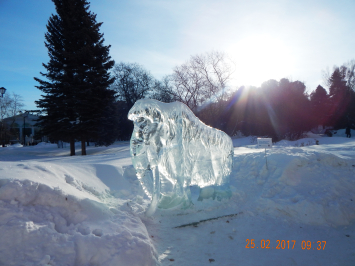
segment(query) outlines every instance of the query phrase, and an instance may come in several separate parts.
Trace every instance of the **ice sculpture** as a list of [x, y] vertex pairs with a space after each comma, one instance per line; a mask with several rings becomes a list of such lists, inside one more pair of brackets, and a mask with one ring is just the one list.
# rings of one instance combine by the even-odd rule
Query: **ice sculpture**
[[190, 186], [196, 185], [201, 188], [199, 200], [209, 197], [218, 198], [229, 197], [230, 193], [228, 184], [233, 162], [233, 145], [229, 136], [221, 131], [210, 127], [201, 122], [185, 104], [179, 102], [165, 103], [150, 99], [145, 99], [137, 101], [128, 113], [128, 118], [134, 122], [134, 128], [131, 139], [130, 151], [134, 168], [145, 192], [152, 201], [147, 211], [148, 216], [153, 214], [157, 207], [162, 208], [171, 208], [181, 204], [187, 206], [190, 202]]

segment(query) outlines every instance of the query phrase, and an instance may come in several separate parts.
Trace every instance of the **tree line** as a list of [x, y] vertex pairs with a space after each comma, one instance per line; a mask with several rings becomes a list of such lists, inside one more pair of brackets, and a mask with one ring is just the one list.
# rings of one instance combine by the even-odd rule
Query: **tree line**
[[99, 145], [108, 145], [118, 139], [125, 140], [129, 139], [133, 128], [132, 122], [127, 120], [127, 113], [138, 99], [151, 98], [166, 102], [179, 101], [184, 103], [206, 124], [220, 129], [232, 136], [239, 131], [246, 135], [271, 136], [275, 141], [282, 138], [294, 139], [301, 136], [303, 132], [319, 125], [340, 128], [350, 124], [354, 125], [355, 118], [354, 73], [354, 62], [335, 68], [332, 73], [324, 73], [329, 92], [319, 85], [309, 96], [303, 82], [285, 79], [265, 81], [260, 87], [241, 87], [233, 92], [229, 85], [234, 68], [233, 62], [223, 53], [216, 51], [192, 56], [183, 64], [174, 68], [171, 75], [166, 76], [160, 80], [155, 79], [150, 73], [137, 63], [114, 62], [109, 55], [110, 46], [104, 45], [103, 34], [99, 31], [102, 23], [96, 22], [96, 15], [89, 10], [89, 3], [85, 0], [53, 0], [57, 14], [53, 14], [49, 19], [45, 36], [45, 45], [48, 50], [49, 62], [43, 65], [48, 72], [41, 73], [43, 78], [34, 78], [40, 84], [36, 87], [43, 92], [42, 98], [35, 102], [44, 113], [37, 122], [42, 129], [42, 133], [52, 140], [61, 140], [70, 142], [71, 155], [75, 155], [75, 141], [82, 141], [82, 155], [86, 154], [86, 141], [94, 141]]
[[172, 74], [164, 77], [160, 80], [155, 79], [150, 73], [141, 66], [135, 63], [126, 63], [122, 62], [115, 65], [112, 72], [115, 80], [110, 88], [116, 92], [118, 102], [121, 116], [120, 125], [124, 125], [120, 132], [121, 139], [129, 139], [133, 128], [132, 122], [127, 120], [126, 115], [135, 102], [140, 99], [147, 98], [155, 99], [166, 103], [176, 101], [184, 102], [201, 120], [210, 125], [215, 127], [216, 117], [219, 117], [223, 111], [223, 105], [228, 98], [227, 84], [233, 72], [233, 63], [221, 52], [214, 51], [200, 55], [191, 56], [190, 60], [180, 66], [175, 67]]
[[[224, 131], [232, 137], [239, 131], [245, 135], [267, 136], [272, 137], [274, 141], [285, 139], [293, 140], [302, 137], [303, 133], [319, 126], [337, 129], [348, 127], [355, 128], [355, 60], [339, 67], [335, 66], [331, 73], [325, 71], [324, 82], [328, 86], [328, 91], [320, 85], [312, 93], [307, 92], [305, 84], [300, 81], [291, 81], [285, 78], [278, 81], [274, 80], [268, 80], [259, 87], [241, 87], [234, 91], [226, 90], [230, 81], [230, 77], [233, 71], [233, 65], [222, 52], [212, 52], [201, 55], [192, 56], [189, 61], [180, 66], [175, 67], [172, 74], [165, 77], [160, 81], [155, 80], [150, 74], [139, 65], [121, 63], [115, 66], [113, 72], [116, 79], [112, 86], [123, 105], [128, 107], [121, 113], [125, 115], [137, 99], [152, 98], [165, 102], [178, 101], [185, 103], [206, 124]], [[130, 124], [127, 120], [127, 132], [122, 132], [123, 139], [129, 139], [131, 131]], [[135, 80], [136, 76], [147, 77], [147, 82]], [[131, 86], [127, 87], [127, 79], [131, 80]], [[145, 86], [138, 86], [144, 82]]]
[[355, 126], [355, 110], [354, 61], [352, 63], [338, 67], [334, 67], [333, 72], [324, 79], [329, 87], [329, 92], [323, 87], [319, 85], [315, 90], [308, 94], [304, 83], [299, 81], [291, 81], [287, 79], [281, 79], [280, 81], [270, 80], [263, 83], [260, 88], [254, 87], [246, 88], [242, 87], [234, 93], [230, 99], [226, 102], [227, 109], [226, 116], [220, 120], [226, 122], [223, 126], [223, 130], [232, 135], [238, 130], [247, 135], [267, 136], [272, 137], [274, 141], [282, 139], [287, 139], [294, 140], [302, 137], [305, 131], [309, 131], [317, 127], [338, 129]]

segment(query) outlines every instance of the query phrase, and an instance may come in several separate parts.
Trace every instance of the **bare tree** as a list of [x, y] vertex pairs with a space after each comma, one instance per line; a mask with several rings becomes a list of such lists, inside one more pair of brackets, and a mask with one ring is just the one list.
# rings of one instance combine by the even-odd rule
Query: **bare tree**
[[6, 94], [1, 98], [0, 99], [0, 119], [2, 120], [5, 118], [16, 116], [19, 111], [21, 111], [24, 105], [22, 102], [22, 96], [18, 95], [19, 94], [12, 93], [12, 95], [8, 94]]
[[345, 64], [344, 65], [346, 68], [346, 74], [347, 86], [353, 90], [355, 91], [355, 61], [354, 59]]
[[325, 85], [329, 88], [332, 84], [331, 79], [332, 74], [337, 68], [346, 81], [346, 85], [350, 88], [355, 91], [355, 60], [353, 59], [339, 67], [337, 66], [333, 66], [333, 71], [331, 72], [328, 67], [327, 69], [322, 71], [322, 77], [324, 85]]
[[147, 97], [150, 93], [154, 87], [154, 83], [155, 81], [152, 75], [141, 66], [135, 63], [122, 63], [116, 64], [113, 70], [113, 74], [115, 78], [115, 81], [112, 86], [112, 89], [116, 91], [118, 100], [125, 101], [128, 107], [131, 108], [136, 101], [143, 98]]
[[24, 106], [23, 101], [23, 100], [22, 96], [14, 93], [12, 95], [12, 101], [10, 109], [10, 116], [12, 116], [12, 117], [18, 114], [20, 112], [18, 111], [22, 111]]
[[328, 66], [325, 70], [322, 70], [322, 81], [325, 86], [328, 87], [330, 86], [330, 80], [329, 82], [331, 74]]
[[0, 99], [0, 117], [1, 121], [5, 118], [6, 118], [12, 115], [11, 107], [13, 104], [13, 100], [11, 96], [12, 95], [6, 94], [1, 98]]
[[[1, 126], [0, 130], [1, 134], [0, 135], [2, 146], [4, 146], [5, 142], [10, 134], [12, 129], [15, 122], [15, 117], [19, 111], [21, 111], [24, 105], [22, 102], [22, 98], [19, 94], [12, 93], [12, 95], [7, 94], [3, 96], [5, 97], [0, 98], [0, 114]], [[6, 118], [12, 118], [6, 123], [5, 124], [2, 120]]]
[[189, 61], [180, 66], [174, 68], [171, 78], [173, 86], [173, 90], [169, 93], [173, 94], [173, 97], [189, 106], [193, 111], [197, 111], [197, 107], [207, 102], [215, 103], [224, 99], [227, 85], [233, 71], [233, 64], [222, 52], [213, 51], [213, 52], [192, 56]]
[[172, 102], [176, 100], [174, 96], [172, 84], [172, 80], [171, 75], [168, 75], [164, 77], [163, 76], [162, 80], [155, 80], [154, 87], [154, 91], [152, 95], [151, 94], [151, 98], [167, 103]]

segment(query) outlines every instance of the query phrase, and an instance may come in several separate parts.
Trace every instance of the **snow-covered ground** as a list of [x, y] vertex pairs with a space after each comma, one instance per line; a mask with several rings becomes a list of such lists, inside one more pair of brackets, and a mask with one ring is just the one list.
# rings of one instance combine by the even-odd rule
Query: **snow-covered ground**
[[144, 211], [149, 202], [135, 176], [130, 157], [128, 142], [119, 142], [108, 147], [87, 147], [88, 156], [68, 156], [70, 148], [58, 149], [56, 145], [43, 143], [33, 147], [15, 147], [0, 148], [0, 265], [54, 265], [58, 266], [73, 265], [130, 265], [323, 265], [355, 265], [355, 140], [346, 138], [341, 130], [333, 137], [322, 137], [316, 136], [296, 141], [281, 141], [266, 151], [257, 148], [253, 138], [241, 138], [232, 140], [235, 146], [234, 165], [231, 181], [232, 198], [221, 202], [210, 200], [197, 201], [199, 189], [191, 186], [193, 204], [189, 209], [158, 210], [153, 217], [144, 217]]

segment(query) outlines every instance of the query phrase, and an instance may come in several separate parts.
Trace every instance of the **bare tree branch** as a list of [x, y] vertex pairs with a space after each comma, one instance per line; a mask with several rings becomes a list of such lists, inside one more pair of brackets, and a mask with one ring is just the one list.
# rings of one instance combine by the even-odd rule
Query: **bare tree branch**
[[189, 106], [192, 110], [196, 110], [198, 106], [202, 105], [207, 101], [216, 103], [223, 100], [225, 89], [233, 72], [231, 67], [232, 63], [226, 57], [223, 53], [214, 51], [209, 53], [199, 55], [191, 56], [190, 60], [180, 66], [175, 67], [171, 78], [174, 90], [171, 93], [175, 98]]
[[134, 103], [138, 100], [147, 97], [150, 93], [154, 86], [155, 81], [152, 75], [141, 66], [135, 63], [124, 63], [122, 62], [114, 66], [113, 73], [115, 77], [115, 81], [111, 88], [117, 92], [117, 98], [126, 102], [129, 107], [133, 106]]

